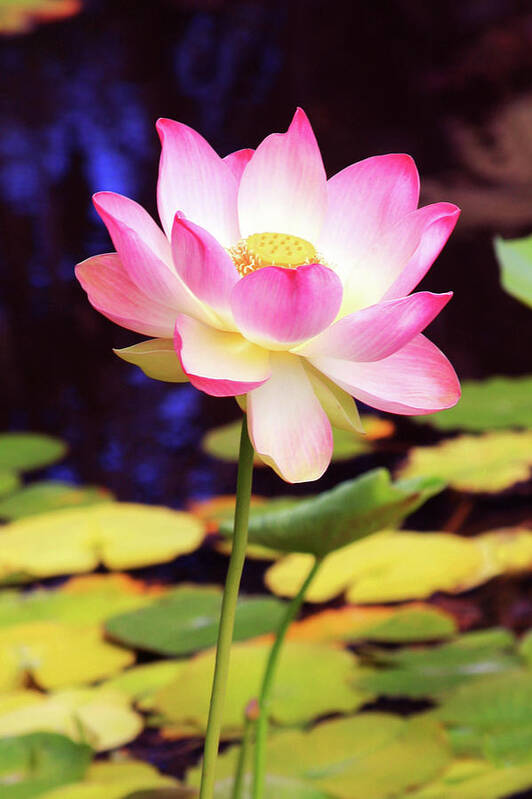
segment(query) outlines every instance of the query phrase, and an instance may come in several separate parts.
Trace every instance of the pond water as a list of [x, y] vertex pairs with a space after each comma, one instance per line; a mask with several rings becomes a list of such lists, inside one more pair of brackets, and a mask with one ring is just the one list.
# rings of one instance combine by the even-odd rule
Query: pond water
[[[0, 236], [1, 428], [45, 431], [65, 437], [72, 449], [68, 462], [49, 471], [55, 477], [106, 485], [122, 499], [182, 505], [188, 498], [233, 491], [235, 470], [203, 456], [197, 444], [202, 431], [239, 415], [233, 400], [212, 400], [188, 386], [157, 384], [115, 358], [110, 348], [132, 344], [138, 337], [111, 324], [90, 307], [72, 272], [75, 262], [111, 248], [105, 229], [92, 208], [89, 196], [97, 190], [112, 190], [132, 196], [155, 214], [155, 190], [159, 147], [153, 124], [158, 115], [182, 120], [202, 132], [221, 154], [258, 143], [268, 132], [285, 129], [296, 105], [303, 105], [314, 124], [329, 174], [367, 155], [403, 150], [415, 156], [423, 178], [424, 201], [447, 200], [463, 206], [462, 222], [422, 288], [455, 291], [454, 301], [431, 328], [431, 337], [445, 350], [463, 377], [524, 373], [529, 368], [530, 312], [501, 291], [491, 241], [493, 233], [518, 234], [532, 228], [532, 13], [526, 4], [504, 0], [466, 0], [446, 5], [397, 0], [376, 7], [365, 2], [250, 0], [246, 2], [147, 0], [143, 2], [87, 2], [82, 13], [70, 19], [44, 25], [27, 34], [0, 38]], [[271, 472], [262, 471], [255, 487], [265, 494], [287, 489]], [[329, 470], [327, 484], [355, 473], [352, 464]], [[402, 439], [430, 435], [404, 422], [399, 426]]]

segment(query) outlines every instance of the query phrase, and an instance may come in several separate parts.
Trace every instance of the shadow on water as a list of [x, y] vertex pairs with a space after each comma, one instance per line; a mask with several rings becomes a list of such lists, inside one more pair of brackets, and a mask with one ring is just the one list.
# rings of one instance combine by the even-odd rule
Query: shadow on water
[[[158, 149], [153, 123], [158, 116], [176, 117], [201, 131], [222, 154], [258, 142], [268, 131], [285, 129], [295, 105], [303, 105], [313, 121], [330, 174], [367, 155], [404, 150], [413, 154], [425, 179], [425, 201], [453, 200], [465, 208], [460, 228], [422, 287], [433, 290], [455, 289], [455, 301], [432, 327], [431, 336], [448, 353], [463, 377], [522, 373], [530, 365], [522, 344], [531, 320], [525, 309], [501, 292], [490, 240], [494, 232], [516, 234], [532, 226], [532, 150], [520, 145], [532, 127], [532, 13], [520, 2], [472, 0], [444, 7], [404, 0], [391, 1], [381, 13], [364, 2], [194, 1], [136, 2], [134, 14], [128, 2], [88, 2], [80, 15], [0, 40], [0, 73], [9, 78], [0, 97], [0, 308], [1, 428], [44, 430], [66, 437], [73, 451], [68, 463], [50, 471], [55, 477], [105, 484], [123, 498], [180, 505], [188, 498], [232, 491], [235, 469], [212, 462], [197, 449], [202, 431], [239, 415], [233, 400], [211, 400], [187, 385], [164, 385], [149, 380], [114, 357], [110, 348], [135, 342], [136, 335], [118, 328], [93, 311], [72, 275], [75, 262], [111, 248], [108, 238], [90, 203], [90, 194], [103, 188], [132, 196], [154, 213]], [[266, 493], [287, 489], [270, 472], [260, 473], [256, 488]], [[353, 474], [353, 466], [331, 469], [328, 483]], [[424, 435], [403, 423], [403, 435]]]

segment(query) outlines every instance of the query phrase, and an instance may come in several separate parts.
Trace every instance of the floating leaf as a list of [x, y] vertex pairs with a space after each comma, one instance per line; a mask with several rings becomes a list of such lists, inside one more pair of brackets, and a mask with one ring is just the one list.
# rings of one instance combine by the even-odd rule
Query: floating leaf
[[532, 404], [530, 400], [532, 393], [532, 376], [522, 377], [495, 377], [481, 381], [462, 381], [462, 395], [459, 403], [450, 409], [424, 416], [416, 417], [417, 422], [428, 424], [442, 430], [463, 430], [477, 432], [488, 430], [521, 427], [528, 428], [532, 427]]
[[177, 781], [170, 777], [159, 773], [154, 767], [147, 763], [134, 760], [125, 759], [114, 761], [97, 761], [90, 766], [83, 782], [66, 786], [46, 794], [42, 799], [124, 799], [142, 794], [165, 799], [165, 794], [176, 799], [190, 799], [190, 793], [183, 788], [178, 787]]
[[[287, 552], [304, 552], [322, 557], [378, 530], [398, 523], [432, 496], [442, 490], [443, 485], [440, 481], [422, 477], [412, 481], [392, 483], [389, 473], [384, 469], [375, 469], [353, 480], [347, 481], [318, 496], [302, 500], [292, 507], [278, 511], [258, 508], [250, 518], [249, 529], [249, 542]], [[221, 531], [226, 529], [222, 524]]]
[[[51, 512], [13, 522], [2, 528], [0, 554], [0, 579], [19, 579], [91, 571], [101, 562], [111, 569], [130, 569], [171, 560], [179, 555], [193, 551], [201, 544], [204, 534], [201, 522], [190, 514], [164, 508], [125, 503], [106, 503], [92, 507]], [[40, 545], [43, 540], [47, 546]]]
[[[223, 592], [217, 589], [207, 588], [183, 587], [175, 590], [149, 606], [114, 617], [108, 620], [105, 626], [108, 634], [125, 645], [166, 655], [183, 655], [216, 645]], [[234, 640], [243, 640], [274, 631], [280, 623], [284, 610], [284, 604], [270, 597], [241, 598], [237, 607], [235, 623]]]
[[7, 627], [0, 629], [0, 649], [8, 663], [14, 662], [19, 674], [18, 685], [22, 680], [25, 674], [29, 673], [38, 684], [49, 689], [92, 682], [115, 674], [133, 663], [135, 659], [134, 653], [104, 641], [99, 627], [83, 627], [77, 628], [57, 622], [42, 621]]
[[176, 679], [185, 665], [186, 660], [164, 660], [133, 667], [106, 681], [101, 687], [122, 692], [133, 702], [139, 702], [143, 710], [148, 709], [151, 703], [150, 699], [156, 692]]
[[400, 799], [502, 799], [521, 792], [532, 786], [532, 764], [498, 768], [484, 760], [463, 759], [454, 762], [437, 779], [418, 790], [401, 795]]
[[366, 607], [348, 606], [337, 609], [323, 611], [291, 625], [288, 634], [289, 639], [327, 642], [342, 641], [350, 642], [359, 640], [382, 641], [398, 643], [434, 640], [449, 637], [456, 632], [457, 626], [453, 616], [436, 607], [419, 603], [396, 608], [382, 607]]
[[64, 736], [52, 733], [33, 733], [0, 740], [0, 782], [2, 799], [32, 799], [55, 787], [82, 779], [92, 758], [92, 751], [88, 745], [76, 743]]
[[495, 240], [495, 250], [501, 269], [501, 282], [503, 287], [508, 293], [532, 308], [532, 235], [524, 238], [512, 240], [504, 240], [498, 236]]
[[0, 518], [11, 520], [64, 508], [83, 507], [113, 500], [112, 495], [105, 489], [97, 487], [80, 487], [58, 481], [41, 481], [28, 485], [0, 502]]
[[[306, 595], [307, 600], [313, 602], [326, 601], [347, 590], [347, 600], [358, 604], [423, 599], [440, 590], [455, 593], [469, 589], [498, 575], [515, 573], [529, 569], [532, 563], [532, 532], [522, 528], [510, 528], [489, 532], [474, 538], [466, 538], [448, 533], [422, 533], [410, 531], [382, 531], [331, 554], [323, 562]], [[313, 563], [311, 556], [294, 554], [279, 561], [269, 568], [265, 577], [268, 587], [279, 596], [295, 596], [306, 578]]]
[[514, 637], [508, 631], [496, 629], [466, 634], [451, 642], [433, 648], [405, 649], [394, 651], [376, 651], [372, 653], [374, 659], [381, 667], [377, 669], [361, 670], [357, 682], [359, 688], [383, 696], [429, 697], [484, 674], [506, 671], [516, 668], [519, 664], [519, 659], [513, 651]]
[[431, 475], [445, 481], [450, 486], [458, 490], [472, 492], [497, 493], [519, 482], [529, 480], [532, 464], [532, 430], [519, 432], [493, 432], [475, 436], [460, 436], [442, 442], [434, 446], [413, 448], [399, 473], [402, 478], [415, 478], [424, 475]]
[[[384, 713], [364, 713], [354, 717], [321, 723], [308, 732], [292, 731], [279, 733], [269, 740], [267, 750], [267, 765], [269, 774], [296, 778], [339, 799], [386, 799], [435, 777], [449, 762], [450, 754], [447, 742], [442, 730], [437, 724], [425, 719], [404, 720]], [[220, 755], [217, 765], [217, 779], [228, 779], [233, 774], [238, 751], [236, 746]], [[198, 785], [199, 769], [193, 769], [189, 774], [189, 783]]]
[[3, 469], [0, 473], [0, 497], [5, 497], [18, 489], [20, 485], [20, 479], [16, 472]]
[[[371, 451], [371, 442], [392, 435], [395, 429], [394, 425], [390, 420], [371, 415], [360, 417], [366, 434], [361, 435], [346, 431], [333, 428], [334, 449], [332, 457], [332, 461], [343, 461], [365, 453]], [[202, 447], [206, 453], [223, 461], [234, 463], [238, 462], [239, 447], [241, 426], [241, 419], [209, 431], [202, 440]], [[257, 454], [255, 460], [255, 465], [265, 465]]]
[[65, 443], [60, 440], [46, 435], [31, 433], [13, 433], [0, 434], [0, 470], [28, 471], [46, 466], [63, 458], [67, 451]]
[[5, 695], [0, 703], [0, 739], [36, 731], [56, 732], [67, 736], [73, 740], [87, 743], [97, 751], [103, 751], [124, 745], [135, 738], [142, 730], [142, 718], [130, 708], [128, 698], [120, 692], [97, 688], [80, 688], [60, 691], [46, 696], [35, 691], [22, 691], [9, 695]]
[[[357, 661], [352, 653], [318, 644], [288, 642], [282, 651], [271, 703], [271, 717], [280, 724], [298, 724], [331, 712], [349, 712], [363, 704], [369, 697], [351, 687]], [[179, 674], [176, 681], [159, 692], [154, 699], [154, 707], [177, 727], [196, 728], [197, 733], [202, 733], [206, 727], [215, 654], [213, 650], [191, 659]], [[250, 700], [258, 695], [270, 644], [250, 642], [233, 645], [231, 656], [231, 666], [224, 710], [223, 727], [226, 736], [241, 730], [244, 711]]]
[[72, 578], [57, 589], [50, 590], [38, 589], [31, 591], [5, 590], [0, 593], [0, 632], [3, 627], [41, 621], [51, 621], [69, 624], [94, 625], [101, 623], [108, 617], [149, 604], [164, 593], [164, 589], [157, 586], [149, 587], [144, 583], [124, 574], [97, 574]]
[[[271, 775], [265, 775], [263, 799], [332, 799], [332, 795], [296, 778]], [[233, 799], [233, 777], [228, 777], [216, 781], [214, 793], [215, 799]], [[252, 775], [248, 774], [244, 777], [242, 799], [252, 799]]]

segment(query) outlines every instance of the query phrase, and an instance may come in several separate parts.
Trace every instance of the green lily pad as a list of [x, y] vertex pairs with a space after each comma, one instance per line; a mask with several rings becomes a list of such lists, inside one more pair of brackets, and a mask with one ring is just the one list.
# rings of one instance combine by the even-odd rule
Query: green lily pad
[[38, 732], [9, 738], [0, 739], [0, 792], [3, 799], [32, 799], [43, 794], [55, 787], [82, 779], [92, 758], [92, 750], [86, 744], [76, 743], [64, 736], [53, 733]]
[[498, 236], [495, 240], [495, 251], [501, 267], [501, 282], [503, 287], [508, 293], [532, 308], [532, 235], [524, 238], [512, 240], [504, 240]]
[[[263, 799], [332, 799], [332, 795], [321, 790], [303, 781], [295, 778], [272, 775], [266, 775], [264, 787]], [[215, 799], [233, 799], [233, 777], [227, 777], [216, 782], [214, 792]], [[241, 799], [252, 799], [252, 774], [247, 774], [244, 778]]]
[[138, 702], [143, 710], [149, 709], [151, 704], [151, 697], [161, 689], [176, 679], [186, 663], [186, 660], [162, 660], [133, 667], [104, 682], [100, 687], [123, 693], [133, 702]]
[[418, 698], [435, 696], [457, 685], [477, 678], [483, 674], [491, 674], [515, 669], [519, 664], [519, 658], [513, 650], [515, 639], [507, 630], [496, 630], [468, 633], [451, 642], [434, 647], [414, 649], [406, 648], [394, 651], [376, 650], [372, 652], [373, 659], [380, 668], [361, 670], [357, 683], [359, 688], [379, 695]]
[[[385, 713], [363, 713], [354, 717], [321, 723], [308, 732], [295, 731], [281, 732], [268, 741], [266, 762], [269, 775], [292, 777], [340, 799], [390, 799], [407, 788], [417, 786], [435, 777], [450, 761], [450, 750], [444, 733], [440, 726], [429, 720], [421, 719], [405, 720]], [[234, 746], [219, 757], [217, 768], [218, 779], [229, 779], [233, 773], [238, 751]], [[189, 771], [188, 783], [198, 785], [199, 768]]]
[[513, 431], [491, 432], [480, 435], [463, 435], [441, 442], [435, 446], [414, 448], [410, 450], [409, 455], [398, 474], [405, 479], [431, 475], [447, 482], [449, 486], [458, 490], [475, 493], [497, 493], [529, 478], [532, 467], [532, 430], [517, 432]]
[[512, 377], [495, 377], [481, 381], [462, 381], [462, 394], [460, 402], [453, 408], [425, 416], [415, 417], [416, 422], [428, 424], [441, 430], [460, 430], [479, 432], [497, 429], [520, 428], [532, 428], [532, 376]]
[[0, 473], [0, 497], [4, 497], [16, 491], [19, 487], [21, 483], [19, 476], [15, 471], [3, 470]]
[[13, 433], [0, 434], [0, 470], [28, 471], [50, 465], [63, 458], [67, 451], [66, 444], [60, 440], [46, 435], [31, 433]]
[[[352, 653], [324, 645], [288, 642], [282, 651], [271, 703], [271, 715], [276, 722], [283, 725], [299, 724], [328, 713], [353, 711], [370, 698], [369, 694], [360, 692], [352, 686], [358, 660]], [[206, 730], [215, 653], [211, 650], [195, 657], [187, 663], [173, 683], [165, 687], [154, 698], [152, 707], [177, 728], [195, 729], [200, 735]], [[245, 709], [251, 699], [258, 695], [270, 644], [254, 642], [234, 644], [231, 654], [231, 666], [224, 710], [223, 723], [224, 736], [229, 737], [241, 731]]]
[[113, 497], [110, 492], [105, 489], [97, 487], [80, 487], [58, 481], [41, 481], [28, 485], [0, 502], [0, 518], [11, 520], [64, 508], [81, 507], [112, 501]]
[[[375, 469], [353, 480], [347, 481], [318, 496], [303, 500], [293, 507], [283, 510], [273, 510], [256, 508], [249, 524], [249, 541], [275, 550], [306, 553], [321, 557], [386, 527], [395, 525], [444, 488], [444, 484], [438, 479], [419, 477], [414, 480], [392, 483], [389, 473], [384, 469]], [[221, 525], [222, 532], [230, 532], [227, 527]]]
[[[217, 638], [222, 598], [222, 592], [216, 589], [185, 587], [175, 590], [146, 607], [110, 618], [105, 625], [106, 632], [114, 639], [127, 646], [146, 650], [165, 655], [183, 655], [214, 646]], [[284, 612], [284, 603], [271, 597], [240, 598], [236, 611], [234, 640], [243, 640], [272, 632], [278, 627]]]

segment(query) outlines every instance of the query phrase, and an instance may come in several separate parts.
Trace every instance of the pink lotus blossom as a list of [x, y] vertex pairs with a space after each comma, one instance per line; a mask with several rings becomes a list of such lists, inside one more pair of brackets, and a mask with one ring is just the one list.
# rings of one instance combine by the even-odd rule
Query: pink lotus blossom
[[122, 358], [141, 367], [149, 376], [170, 381], [187, 381], [212, 396], [234, 396], [247, 410], [249, 433], [256, 452], [288, 482], [301, 482], [320, 478], [330, 462], [333, 447], [331, 425], [348, 430], [362, 430], [354, 398], [383, 411], [407, 415], [428, 413], [453, 406], [460, 396], [459, 382], [449, 361], [421, 332], [449, 301], [452, 293], [411, 292], [430, 268], [456, 224], [460, 209], [450, 203], [437, 203], [418, 209], [419, 177], [412, 158], [403, 154], [376, 156], [351, 165], [327, 180], [315, 135], [304, 112], [298, 109], [286, 134], [270, 134], [256, 150], [244, 149], [222, 158], [191, 127], [165, 118], [157, 123], [162, 145], [157, 197], [163, 231], [139, 204], [109, 191], [96, 194], [93, 200], [117, 251], [92, 257], [77, 266], [76, 274], [94, 307], [119, 325], [153, 338], [117, 352]]

